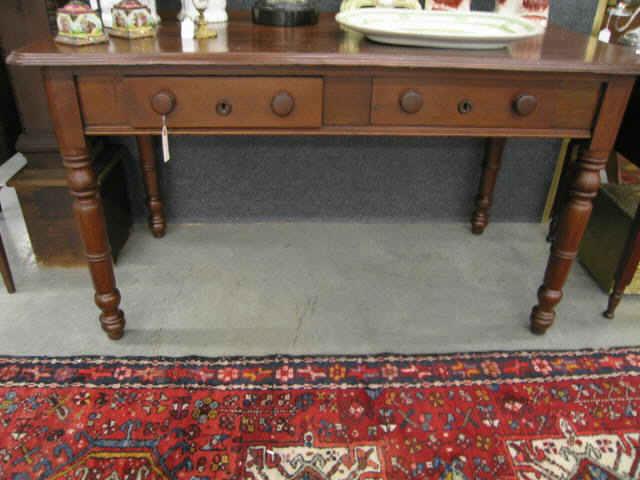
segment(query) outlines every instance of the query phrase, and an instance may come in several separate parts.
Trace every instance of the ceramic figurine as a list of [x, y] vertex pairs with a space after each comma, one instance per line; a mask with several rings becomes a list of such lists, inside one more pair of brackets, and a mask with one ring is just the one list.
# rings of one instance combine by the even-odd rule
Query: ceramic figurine
[[79, 0], [73, 0], [65, 6], [57, 10], [57, 20], [58, 34], [54, 40], [59, 43], [79, 46], [96, 44], [107, 42], [108, 38], [104, 32], [103, 24], [97, 11], [84, 2]]
[[156, 33], [156, 22], [150, 9], [138, 0], [123, 0], [112, 7], [112, 15], [113, 19], [110, 34], [115, 36], [132, 39], [136, 38], [153, 37]]
[[549, 6], [550, 0], [496, 0], [496, 12], [521, 16], [540, 23], [544, 25], [548, 24], [549, 10]]
[[471, 6], [471, 0], [432, 0], [430, 5], [432, 10], [439, 11], [469, 11]]
[[[210, 0], [208, 5], [204, 13], [205, 18], [207, 23], [222, 23], [228, 21], [228, 15], [226, 9], [226, 0]], [[187, 18], [196, 19], [198, 15], [197, 11], [191, 0], [182, 0], [182, 8], [177, 18], [181, 21]]]

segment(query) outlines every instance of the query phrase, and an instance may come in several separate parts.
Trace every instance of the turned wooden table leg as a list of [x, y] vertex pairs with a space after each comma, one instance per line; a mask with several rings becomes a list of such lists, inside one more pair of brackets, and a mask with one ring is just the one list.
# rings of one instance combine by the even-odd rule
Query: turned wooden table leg
[[583, 140], [572, 140], [567, 149], [566, 158], [562, 173], [558, 184], [557, 191], [552, 210], [547, 237], [547, 242], [552, 243], [557, 231], [560, 215], [568, 200], [569, 185], [574, 175], [574, 170], [575, 164], [580, 154], [583, 150], [588, 149], [588, 143]]
[[0, 235], [0, 272], [2, 276], [7, 292], [11, 294], [16, 292], [15, 286], [9, 264], [4, 245]]
[[592, 200], [597, 194], [600, 184], [599, 172], [606, 165], [606, 156], [597, 156], [595, 152], [587, 151], [577, 162], [575, 175], [569, 191], [569, 199], [562, 212], [558, 225], [558, 229], [552, 247], [543, 283], [538, 292], [538, 305], [534, 307], [531, 316], [531, 331], [542, 335], [553, 323], [555, 316], [555, 307], [560, 301], [562, 297], [562, 289], [566, 281], [592, 210]]
[[101, 309], [100, 321], [103, 329], [111, 339], [118, 339], [123, 336], [125, 323], [124, 313], [119, 308], [121, 297], [116, 285], [110, 246], [108, 240], [102, 204], [99, 194], [97, 180], [86, 143], [74, 79], [71, 73], [63, 72], [46, 72], [45, 82], [51, 116], [64, 165], [67, 171], [67, 179], [71, 194], [74, 198], [73, 209], [86, 252], [87, 260], [95, 291], [95, 303]]
[[478, 235], [483, 233], [488, 224], [490, 211], [492, 204], [494, 191], [502, 159], [506, 139], [502, 138], [488, 138], [486, 142], [486, 149], [480, 185], [479, 192], [476, 198], [476, 208], [472, 215], [471, 224], [473, 233]]
[[532, 333], [543, 334], [553, 324], [555, 317], [555, 308], [562, 298], [563, 294], [562, 290], [567, 279], [592, 211], [592, 202], [598, 191], [600, 184], [600, 171], [605, 167], [611, 150], [612, 150], [634, 81], [628, 78], [620, 78], [610, 81], [607, 87], [589, 149], [581, 154], [573, 170], [573, 177], [570, 183], [567, 202], [564, 206], [559, 218], [556, 234], [552, 245], [543, 283], [538, 292], [538, 303], [532, 310], [530, 320]]
[[614, 286], [608, 302], [608, 306], [604, 314], [605, 317], [610, 319], [614, 318], [616, 309], [626, 288], [632, 281], [640, 263], [640, 205], [636, 213], [623, 253], [618, 265], [615, 277]]
[[149, 211], [149, 227], [154, 236], [158, 238], [163, 237], [166, 231], [166, 223], [163, 204], [160, 193], [158, 182], [158, 177], [156, 167], [156, 160], [153, 147], [152, 136], [149, 135], [137, 136], [137, 142], [139, 154], [139, 159], [143, 175], [147, 198], [147, 203]]

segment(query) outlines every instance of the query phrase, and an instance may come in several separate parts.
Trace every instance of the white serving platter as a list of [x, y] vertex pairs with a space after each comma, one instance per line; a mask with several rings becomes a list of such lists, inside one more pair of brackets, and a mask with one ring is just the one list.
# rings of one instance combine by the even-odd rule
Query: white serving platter
[[340, 12], [336, 17], [336, 21], [345, 28], [361, 33], [373, 41], [387, 44], [443, 48], [472, 49], [497, 49], [506, 47], [512, 42], [540, 35], [544, 32], [544, 26], [520, 17], [489, 12], [474, 12], [432, 11], [386, 8], [365, 8]]

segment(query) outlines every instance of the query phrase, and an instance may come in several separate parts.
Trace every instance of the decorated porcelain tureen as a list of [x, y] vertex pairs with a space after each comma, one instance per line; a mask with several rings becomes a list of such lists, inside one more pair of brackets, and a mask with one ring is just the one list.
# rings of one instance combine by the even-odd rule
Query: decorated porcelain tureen
[[110, 33], [115, 36], [127, 38], [139, 38], [155, 36], [156, 32], [156, 21], [150, 9], [138, 0], [123, 0], [112, 7], [112, 24]]
[[79, 0], [73, 0], [57, 11], [57, 20], [58, 34], [55, 39], [56, 42], [65, 44], [76, 45], [87, 45], [100, 43], [108, 41], [108, 37], [105, 35], [102, 22], [96, 10], [92, 8], [84, 2]]

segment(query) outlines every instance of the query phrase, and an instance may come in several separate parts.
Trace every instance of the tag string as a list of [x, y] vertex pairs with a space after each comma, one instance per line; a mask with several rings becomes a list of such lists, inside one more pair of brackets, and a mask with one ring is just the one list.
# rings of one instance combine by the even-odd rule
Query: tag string
[[166, 118], [166, 115], [162, 115], [162, 129], [161, 133], [162, 141], [162, 149], [164, 162], [167, 163], [171, 158], [169, 146], [169, 135]]

